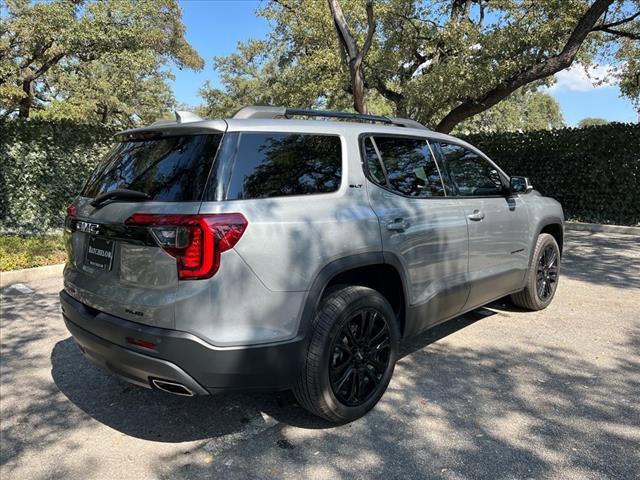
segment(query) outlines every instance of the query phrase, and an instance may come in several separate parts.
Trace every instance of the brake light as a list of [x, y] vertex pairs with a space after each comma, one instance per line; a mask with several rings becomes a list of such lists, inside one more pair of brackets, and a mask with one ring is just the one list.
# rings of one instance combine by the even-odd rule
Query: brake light
[[126, 339], [127, 343], [141, 347], [149, 349], [156, 349], [156, 344], [153, 342], [141, 339], [130, 337], [126, 337]]
[[179, 214], [171, 215], [144, 213], [137, 213], [126, 219], [125, 224], [132, 225], [147, 226], [157, 244], [169, 254], [177, 259], [178, 276], [181, 280], [211, 278], [219, 269], [221, 253], [232, 248], [240, 239], [248, 224], [246, 218], [240, 213], [222, 214], [186, 215]]
[[72, 204], [68, 206], [66, 210], [67, 217], [75, 217], [77, 213], [77, 207]]

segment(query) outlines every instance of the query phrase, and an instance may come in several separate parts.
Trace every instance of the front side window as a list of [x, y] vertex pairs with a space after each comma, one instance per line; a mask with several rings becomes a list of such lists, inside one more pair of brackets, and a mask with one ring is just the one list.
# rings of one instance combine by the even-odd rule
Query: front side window
[[488, 196], [503, 195], [504, 191], [504, 185], [499, 172], [492, 164], [476, 153], [464, 147], [458, 145], [445, 143], [439, 143], [438, 148], [442, 155], [454, 190], [461, 196]]
[[233, 150], [231, 162], [233, 166], [225, 196], [227, 200], [248, 199], [336, 192], [341, 184], [342, 163], [341, 142], [338, 136], [291, 133], [262, 133], [244, 132], [227, 134], [224, 141], [233, 143]]
[[[418, 138], [385, 136], [373, 136], [365, 140], [365, 151], [370, 177], [375, 182], [405, 196], [423, 198], [445, 195], [443, 185], [437, 165], [426, 140]], [[384, 167], [372, 168], [376, 163], [371, 159], [372, 155], [379, 153], [379, 159]], [[381, 175], [384, 175], [384, 180], [379, 180]], [[371, 148], [366, 145], [371, 141]], [[377, 147], [377, 152], [372, 147]]]

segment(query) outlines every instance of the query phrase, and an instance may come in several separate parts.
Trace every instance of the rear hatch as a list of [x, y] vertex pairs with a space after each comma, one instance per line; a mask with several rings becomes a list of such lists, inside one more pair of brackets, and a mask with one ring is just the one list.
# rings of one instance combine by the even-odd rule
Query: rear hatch
[[65, 228], [65, 235], [69, 259], [65, 271], [65, 290], [81, 302], [100, 311], [141, 323], [168, 328], [175, 328], [174, 307], [180, 279], [185, 276], [203, 274], [195, 263], [206, 239], [200, 235], [197, 216], [210, 172], [226, 123], [216, 121], [220, 129], [185, 127], [149, 128], [120, 133], [119, 142], [94, 171], [80, 195], [69, 208]]

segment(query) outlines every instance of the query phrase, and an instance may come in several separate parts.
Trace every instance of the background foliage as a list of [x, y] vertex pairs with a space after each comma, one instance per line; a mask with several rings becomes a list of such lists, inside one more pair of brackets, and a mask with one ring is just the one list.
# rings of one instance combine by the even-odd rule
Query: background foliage
[[640, 142], [640, 125], [613, 123], [577, 129], [573, 128], [522, 133], [478, 134], [464, 138], [482, 150], [509, 174], [527, 176], [536, 190], [561, 202], [567, 218], [587, 222], [633, 225], [640, 223], [640, 153], [638, 149]]
[[[412, 118], [436, 130], [447, 133], [464, 121], [517, 95], [526, 100], [526, 91], [554, 83], [553, 74], [572, 65], [587, 69], [598, 65], [607, 66], [607, 78], [593, 81], [613, 80], [620, 85], [622, 95], [640, 106], [640, 14], [640, 0], [538, 0], [534, 1], [454, 0], [375, 0], [374, 7], [376, 29], [370, 49], [363, 63], [368, 111]], [[326, 0], [279, 0], [262, 3], [256, 13], [269, 21], [272, 28], [265, 39], [251, 39], [239, 43], [235, 53], [213, 58], [222, 89], [207, 83], [200, 92], [206, 103], [201, 111], [210, 116], [228, 115], [242, 106], [268, 104], [348, 110], [353, 104], [350, 76]], [[357, 46], [364, 45], [369, 26], [364, 0], [339, 0]]]
[[[578, 129], [565, 129], [517, 133], [491, 133], [471, 135], [465, 138], [485, 152], [510, 174], [528, 176], [536, 189], [559, 200], [563, 205], [567, 218], [583, 221], [634, 225], [640, 223], [640, 154], [637, 147], [640, 143], [640, 124], [612, 124]], [[66, 207], [82, 188], [91, 171], [113, 144], [111, 128], [65, 121], [22, 120], [0, 121], [0, 230], [26, 233], [39, 232], [62, 227]]]
[[82, 124], [68, 121], [16, 120], [0, 121], [0, 195], [0, 229], [27, 233], [40, 232], [62, 227], [66, 207], [83, 186], [94, 166], [111, 147], [113, 131], [105, 126]]
[[175, 106], [175, 100], [168, 82], [173, 78], [169, 66], [198, 70], [203, 68], [205, 62], [186, 40], [181, 8], [176, 0], [0, 0], [0, 116], [17, 116], [24, 118], [64, 119], [90, 123], [125, 126], [153, 121]]

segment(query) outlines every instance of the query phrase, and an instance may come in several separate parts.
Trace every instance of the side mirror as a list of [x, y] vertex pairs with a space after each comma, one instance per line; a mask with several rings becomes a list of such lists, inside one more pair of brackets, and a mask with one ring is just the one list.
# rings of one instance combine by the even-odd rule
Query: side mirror
[[529, 182], [528, 177], [514, 176], [510, 178], [510, 194], [524, 194], [528, 193], [533, 190], [533, 186]]

